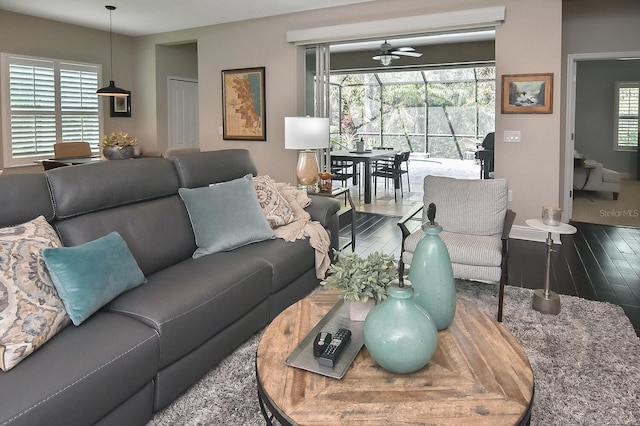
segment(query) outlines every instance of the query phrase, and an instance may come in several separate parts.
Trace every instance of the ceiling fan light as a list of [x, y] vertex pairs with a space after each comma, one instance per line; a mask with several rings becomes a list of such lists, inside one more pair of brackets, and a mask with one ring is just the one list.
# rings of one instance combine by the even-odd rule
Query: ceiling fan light
[[399, 59], [399, 56], [394, 55], [385, 53], [385, 54], [378, 55], [373, 57], [372, 59], [376, 60], [380, 60], [382, 65], [384, 66], [388, 66], [391, 62], [391, 61], [395, 59]]

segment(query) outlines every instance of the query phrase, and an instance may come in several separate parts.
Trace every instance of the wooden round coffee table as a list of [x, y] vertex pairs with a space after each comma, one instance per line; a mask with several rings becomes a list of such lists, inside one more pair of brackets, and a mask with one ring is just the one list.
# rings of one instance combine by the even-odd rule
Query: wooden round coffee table
[[403, 424], [471, 424], [502, 425], [529, 424], [534, 391], [534, 380], [532, 368], [522, 348], [513, 335], [495, 320], [480, 310], [459, 301], [454, 321], [449, 328], [439, 333], [438, 348], [428, 365], [418, 372], [408, 375], [392, 374], [379, 367], [363, 347], [353, 364], [342, 379], [338, 380], [285, 365], [285, 360], [309, 332], [338, 301], [339, 293], [332, 291], [320, 291], [285, 309], [265, 330], [257, 349], [256, 370], [260, 404], [266, 419], [270, 422], [273, 417], [283, 424], [302, 425]]

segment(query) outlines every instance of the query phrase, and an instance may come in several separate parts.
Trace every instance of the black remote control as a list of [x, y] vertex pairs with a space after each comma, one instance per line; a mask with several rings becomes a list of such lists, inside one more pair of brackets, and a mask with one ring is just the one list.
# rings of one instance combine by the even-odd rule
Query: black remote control
[[338, 359], [342, 352], [349, 342], [351, 335], [351, 331], [347, 329], [342, 328], [337, 331], [329, 345], [319, 357], [318, 360], [321, 365], [325, 366], [332, 367], [336, 364]]
[[332, 334], [325, 332], [321, 332], [317, 334], [317, 335], [314, 341], [313, 347], [313, 351], [314, 357], [319, 357], [324, 351], [329, 344], [332, 339]]

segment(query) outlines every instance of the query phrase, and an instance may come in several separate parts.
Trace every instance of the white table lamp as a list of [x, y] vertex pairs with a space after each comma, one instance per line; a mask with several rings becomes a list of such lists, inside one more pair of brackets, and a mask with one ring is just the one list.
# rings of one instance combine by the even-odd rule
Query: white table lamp
[[285, 148], [300, 150], [297, 164], [296, 173], [299, 185], [310, 187], [315, 185], [318, 178], [319, 168], [315, 149], [329, 148], [329, 119], [316, 117], [285, 117]]

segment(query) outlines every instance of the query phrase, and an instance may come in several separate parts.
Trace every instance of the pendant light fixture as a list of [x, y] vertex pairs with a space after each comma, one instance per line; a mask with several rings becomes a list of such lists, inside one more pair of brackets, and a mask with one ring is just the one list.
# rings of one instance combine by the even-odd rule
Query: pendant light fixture
[[112, 22], [111, 17], [112, 11], [116, 9], [116, 7], [111, 5], [106, 5], [105, 7], [109, 12], [109, 20], [110, 22], [109, 27], [110, 49], [110, 81], [109, 86], [98, 89], [96, 93], [100, 96], [128, 96], [129, 92], [124, 89], [117, 87], [113, 79], [113, 57], [112, 34]]

